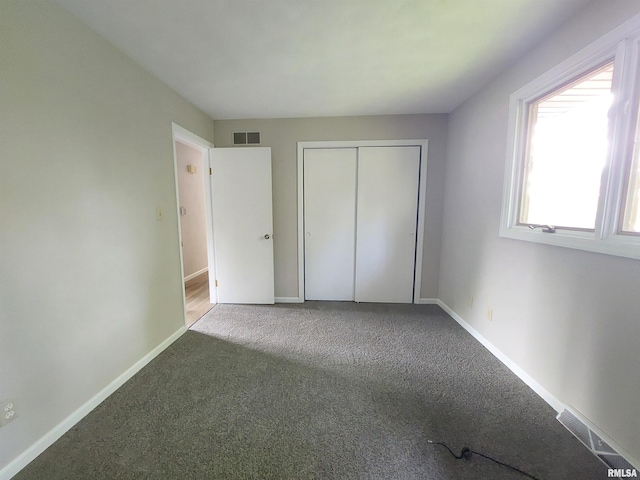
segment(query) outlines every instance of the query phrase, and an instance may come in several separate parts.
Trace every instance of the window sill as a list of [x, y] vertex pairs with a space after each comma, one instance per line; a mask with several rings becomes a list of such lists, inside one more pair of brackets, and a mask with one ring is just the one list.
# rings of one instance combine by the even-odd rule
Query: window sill
[[602, 239], [597, 238], [594, 232], [582, 232], [557, 230], [556, 233], [545, 233], [539, 230], [532, 230], [527, 227], [519, 226], [508, 228], [501, 228], [499, 235], [500, 237], [581, 250], [603, 254], [636, 259], [640, 259], [640, 238], [634, 236], [620, 235], [616, 235], [610, 238]]

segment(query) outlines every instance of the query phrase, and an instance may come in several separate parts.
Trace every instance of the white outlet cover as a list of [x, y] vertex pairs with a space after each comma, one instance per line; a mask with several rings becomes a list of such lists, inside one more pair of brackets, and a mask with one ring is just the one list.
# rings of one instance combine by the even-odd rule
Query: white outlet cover
[[13, 400], [8, 400], [0, 404], [0, 427], [1, 427], [16, 419], [18, 415], [16, 407], [16, 402]]

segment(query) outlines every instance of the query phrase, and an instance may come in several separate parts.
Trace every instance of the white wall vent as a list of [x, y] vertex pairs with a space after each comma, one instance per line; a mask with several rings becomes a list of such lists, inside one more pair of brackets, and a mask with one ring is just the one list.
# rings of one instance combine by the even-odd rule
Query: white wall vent
[[233, 145], [260, 145], [261, 141], [261, 136], [260, 132], [233, 132]]
[[611, 469], [634, 469], [633, 465], [597, 434], [577, 414], [566, 408], [557, 415], [557, 420], [563, 425], [572, 433], [596, 456]]

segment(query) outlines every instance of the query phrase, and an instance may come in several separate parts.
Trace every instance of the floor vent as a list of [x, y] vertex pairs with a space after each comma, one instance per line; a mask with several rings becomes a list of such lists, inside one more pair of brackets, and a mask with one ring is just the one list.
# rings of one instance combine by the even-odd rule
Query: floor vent
[[572, 433], [595, 455], [611, 469], [633, 469], [634, 467], [622, 456], [588, 426], [575, 414], [571, 411], [565, 408], [557, 417], [558, 421], [568, 429]]
[[261, 141], [261, 137], [260, 132], [233, 132], [233, 145], [260, 145]]

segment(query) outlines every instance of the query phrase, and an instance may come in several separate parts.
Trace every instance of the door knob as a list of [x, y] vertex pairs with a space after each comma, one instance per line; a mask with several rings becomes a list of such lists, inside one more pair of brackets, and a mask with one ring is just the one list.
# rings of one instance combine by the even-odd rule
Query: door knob
[[268, 239], [266, 240], [270, 239], [270, 235], [269, 234], [265, 234], [264, 237], [264, 239]]

